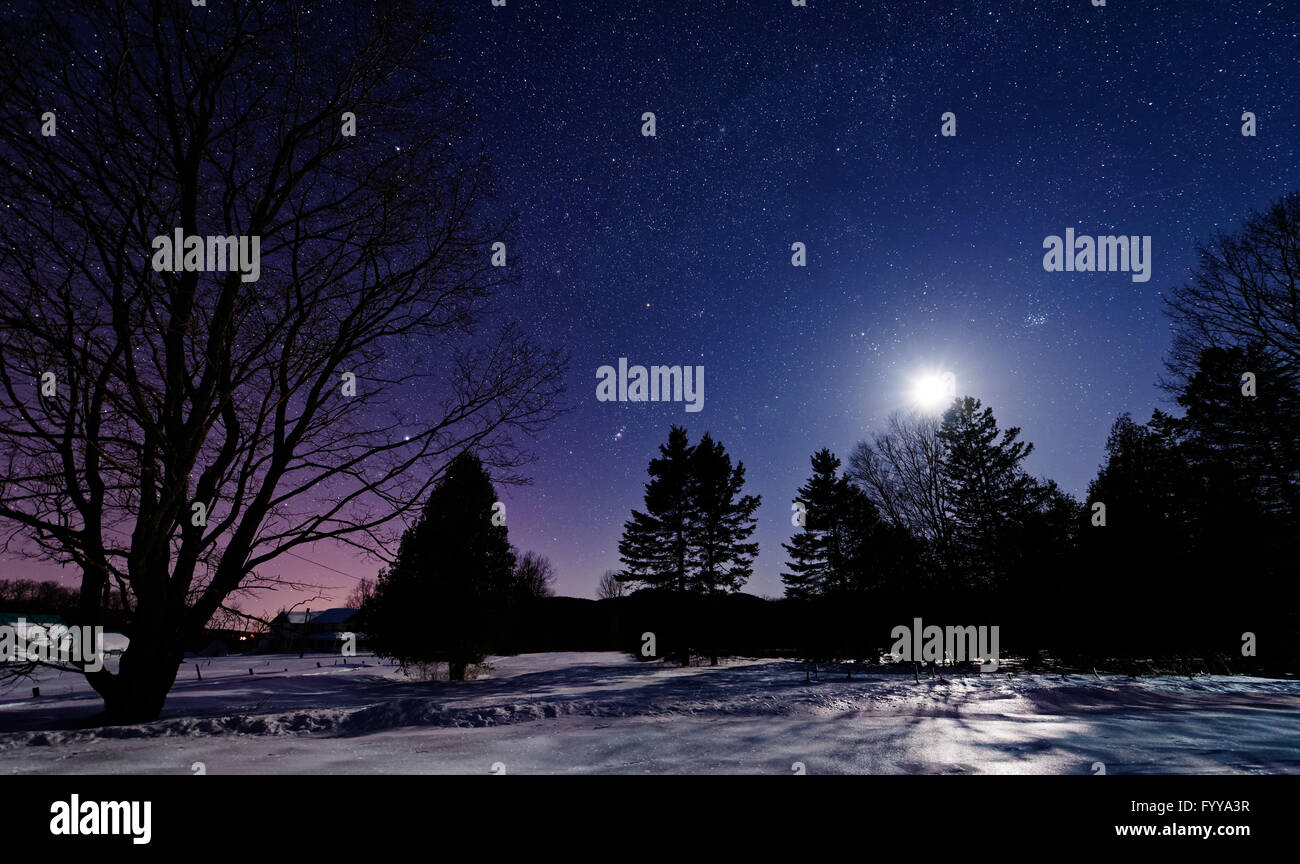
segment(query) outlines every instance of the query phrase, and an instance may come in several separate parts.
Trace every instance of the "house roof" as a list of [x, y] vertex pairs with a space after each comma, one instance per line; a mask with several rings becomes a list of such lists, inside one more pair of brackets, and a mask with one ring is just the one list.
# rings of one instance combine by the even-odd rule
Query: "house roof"
[[356, 637], [360, 634], [341, 632], [327, 632], [325, 633], [316, 633], [308, 635], [308, 640], [315, 642], [346, 642], [349, 636]]
[[[344, 623], [357, 614], [358, 610], [351, 608], [334, 608], [310, 612], [310, 624], [329, 624]], [[273, 620], [277, 622], [300, 625], [308, 620], [308, 613], [304, 610], [279, 613]]]
[[50, 614], [11, 612], [0, 612], [0, 625], [7, 626], [16, 626], [21, 618], [29, 625], [49, 626], [54, 625], [61, 625], [65, 623], [60, 615]]

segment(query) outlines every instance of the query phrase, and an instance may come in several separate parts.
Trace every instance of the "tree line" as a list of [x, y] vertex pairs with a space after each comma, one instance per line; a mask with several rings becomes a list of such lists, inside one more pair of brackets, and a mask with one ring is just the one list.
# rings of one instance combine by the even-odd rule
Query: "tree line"
[[[131, 638], [117, 670], [85, 671], [111, 722], [148, 722], [160, 714], [187, 645], [223, 614], [247, 622], [236, 601], [286, 584], [278, 565], [316, 541], [340, 542], [384, 557], [465, 452], [502, 477], [526, 461], [525, 443], [560, 412], [566, 356], [530, 340], [502, 314], [497, 292], [514, 278], [482, 254], [510, 228], [492, 210], [493, 172], [470, 137], [473, 117], [439, 70], [448, 17], [377, 4], [346, 33], [324, 29], [280, 4], [220, 4], [195, 17], [178, 4], [17, 6], [0, 32], [11, 111], [0, 116], [0, 192], [10, 207], [0, 225], [0, 436], [8, 455], [0, 487], [0, 527], [12, 552], [75, 569], [79, 583], [70, 625], [115, 625]], [[872, 598], [868, 611], [995, 601], [1052, 634], [1155, 632], [1149, 623], [1211, 620], [1219, 633], [1293, 626], [1296, 459], [1295, 376], [1300, 357], [1298, 198], [1291, 194], [1204, 247], [1194, 277], [1169, 300], [1177, 335], [1168, 376], [1184, 415], [1117, 427], [1097, 482], [1109, 521], [1099, 529], [1047, 481], [1023, 478], [1020, 438], [1007, 439], [978, 402], [922, 429], [905, 418], [849, 457], [849, 503], [810, 507], [791, 545], [791, 602], [816, 604], [819, 598]], [[665, 476], [620, 545], [622, 583], [643, 595], [732, 598], [752, 574], [755, 497], [744, 494], [744, 467], [710, 437], [663, 453]], [[480, 585], [420, 587], [399, 555], [377, 596], [437, 599], [430, 640], [467, 670], [487, 646], [513, 646], [507, 621], [519, 620], [540, 567], [492, 535], [443, 529], [423, 528], [457, 560], [481, 562]], [[237, 272], [154, 272], [148, 260], [153, 239], [182, 228], [183, 234], [260, 237], [260, 279], [245, 284]], [[808, 624], [809, 633], [864, 632], [859, 615], [842, 626]], [[823, 562], [818, 551], [824, 524], [844, 525]], [[727, 650], [716, 625], [702, 629], [705, 653]], [[34, 121], [57, 103], [58, 122], [38, 136]], [[344, 113], [382, 135], [347, 134]], [[418, 656], [397, 635], [393, 656]], [[1260, 636], [1262, 654], [1284, 642]]]
[[[752, 576], [759, 545], [752, 540], [760, 497], [745, 492], [745, 467], [707, 432], [693, 445], [686, 429], [674, 425], [649, 466], [642, 507], [631, 512], [618, 547], [622, 568], [601, 576], [600, 596], [635, 612], [638, 624], [617, 641], [640, 656], [717, 657], [740, 650], [792, 649], [814, 659], [876, 659], [894, 625], [918, 618], [943, 625], [999, 626], [1006, 651], [1032, 657], [1042, 652], [1101, 665], [1116, 658], [1196, 656], [1207, 670], [1293, 666], [1298, 656], [1294, 574], [1300, 536], [1300, 379], [1295, 287], [1300, 271], [1300, 197], [1290, 194], [1201, 250], [1194, 278], [1169, 301], [1177, 335], [1163, 384], [1180, 413], [1157, 410], [1145, 424], [1124, 413], [1114, 422], [1096, 475], [1082, 501], [1024, 467], [1034, 448], [1018, 427], [1000, 427], [992, 409], [970, 394], [955, 398], [942, 414], [899, 413], [851, 451], [847, 465], [826, 447], [811, 454], [811, 474], [794, 494], [779, 613], [731, 601]], [[436, 626], [446, 657], [482, 658], [495, 622], [531, 593], [515, 584], [504, 529], [490, 526], [491, 485], [472, 459], [454, 464], [403, 543], [400, 561], [380, 578], [374, 609], [445, 608]], [[427, 657], [428, 630], [399, 637], [377, 631], [379, 649], [405, 659], [419, 653], [400, 639], [420, 638]], [[640, 641], [649, 632], [654, 651]]]
[[[1295, 573], [1300, 528], [1300, 194], [1289, 194], [1199, 249], [1193, 277], [1168, 300], [1176, 338], [1161, 385], [1181, 411], [1177, 416], [1158, 409], [1145, 424], [1124, 413], [1113, 424], [1098, 471], [1082, 502], [1023, 467], [1033, 448], [1017, 427], [1000, 428], [991, 408], [972, 395], [957, 397], [941, 415], [899, 413], [851, 452], [847, 466], [826, 447], [811, 454], [811, 475], [795, 493], [784, 581], [791, 637], [809, 656], [874, 657], [889, 626], [921, 615], [947, 617], [948, 623], [1000, 625], [1014, 649], [1091, 658], [1194, 654], [1225, 666], [1294, 665], [1298, 657]], [[758, 497], [742, 495], [743, 466], [731, 474], [701, 467], [724, 451], [707, 434], [693, 452], [684, 429], [674, 427], [650, 468], [644, 507], [625, 526], [618, 579], [641, 588], [698, 595], [737, 590], [751, 573], [756, 547], [748, 541]], [[708, 564], [713, 561], [733, 562], [720, 572]]]

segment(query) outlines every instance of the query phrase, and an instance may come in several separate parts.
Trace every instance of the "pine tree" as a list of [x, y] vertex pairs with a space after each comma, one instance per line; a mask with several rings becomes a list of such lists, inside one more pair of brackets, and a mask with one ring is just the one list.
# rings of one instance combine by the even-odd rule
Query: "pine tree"
[[682, 592], [709, 594], [736, 590], [748, 580], [759, 545], [748, 540], [757, 526], [753, 516], [761, 497], [743, 494], [745, 471], [742, 463], [733, 464], [723, 445], [706, 434], [697, 446], [690, 446], [685, 428], [673, 426], [666, 445], [660, 445], [660, 456], [649, 464], [650, 481], [645, 488], [645, 512], [634, 511], [618, 547], [625, 567], [621, 579]]
[[463, 680], [469, 665], [480, 662], [488, 651], [493, 614], [509, 602], [515, 585], [515, 557], [508, 542], [506, 525], [493, 525], [493, 505], [498, 497], [479, 459], [468, 453], [456, 457], [433, 489], [417, 521], [404, 533], [395, 563], [381, 573], [366, 616], [376, 654], [397, 659], [403, 665], [446, 660], [452, 680]]
[[753, 515], [760, 503], [760, 496], [742, 494], [745, 472], [743, 463], [737, 463], [734, 469], [724, 446], [706, 433], [694, 450], [691, 458], [689, 541], [691, 561], [695, 571], [694, 585], [703, 593], [718, 593], [738, 590], [752, 575], [753, 563], [758, 551], [758, 543], [747, 541], [757, 527]]
[[683, 592], [692, 589], [689, 545], [691, 504], [690, 493], [693, 448], [689, 445], [686, 429], [673, 425], [666, 445], [659, 445], [660, 457], [651, 460], [649, 467], [650, 480], [645, 486], [645, 512], [633, 511], [631, 519], [625, 523], [623, 536], [619, 545], [620, 559], [626, 567], [620, 579]]
[[895, 585], [908, 575], [910, 545], [907, 532], [882, 521], [879, 511], [866, 493], [845, 474], [836, 473], [842, 462], [830, 451], [824, 448], [812, 456], [813, 475], [798, 491], [797, 501], [805, 505], [803, 526], [784, 547], [790, 555], [789, 572], [782, 574], [787, 597], [799, 599], [872, 591]]
[[781, 544], [790, 555], [789, 572], [781, 574], [788, 598], [805, 599], [830, 593], [849, 582], [848, 568], [856, 555], [851, 543], [854, 533], [850, 511], [855, 495], [861, 494], [846, 477], [838, 474], [841, 461], [824, 447], [811, 457], [813, 475], [797, 491], [796, 502], [803, 505], [803, 527], [787, 544]]
[[945, 448], [945, 482], [952, 509], [953, 535], [958, 572], [954, 574], [967, 586], [1002, 583], [1009, 566], [1004, 556], [1013, 552], [1007, 540], [1007, 526], [1022, 525], [1037, 508], [1039, 487], [1019, 466], [1032, 451], [1034, 445], [1018, 440], [1021, 429], [1011, 426], [1000, 434], [991, 408], [982, 408], [980, 400], [967, 396], [959, 399], [945, 414], [938, 434]]
[[[1195, 367], [1182, 383], [1176, 400], [1187, 412], [1175, 425], [1188, 459], [1207, 470], [1219, 466], [1226, 468], [1237, 495], [1257, 500], [1261, 509], [1288, 516], [1293, 523], [1300, 514], [1300, 376], [1285, 359], [1257, 342], [1245, 346], [1207, 347], [1200, 353]], [[1254, 378], [1252, 395], [1243, 394], [1243, 372], [1250, 372]]]

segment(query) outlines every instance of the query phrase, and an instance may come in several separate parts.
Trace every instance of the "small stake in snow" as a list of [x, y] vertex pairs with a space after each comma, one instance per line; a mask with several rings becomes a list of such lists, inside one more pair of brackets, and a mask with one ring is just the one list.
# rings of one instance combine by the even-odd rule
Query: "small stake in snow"
[[197, 675], [199, 680], [202, 680], [200, 665], [196, 663], [195, 666]]
[[33, 687], [32, 692], [33, 698], [40, 697], [40, 691], [39, 687]]
[[254, 671], [250, 666], [249, 672], [250, 676], [253, 676], [254, 675]]

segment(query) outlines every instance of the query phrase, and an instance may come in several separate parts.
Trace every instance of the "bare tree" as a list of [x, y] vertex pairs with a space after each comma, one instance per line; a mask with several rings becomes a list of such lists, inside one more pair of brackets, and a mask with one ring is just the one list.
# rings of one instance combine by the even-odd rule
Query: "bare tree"
[[553, 585], [556, 575], [553, 566], [547, 557], [531, 551], [520, 554], [515, 551], [516, 562], [514, 569], [514, 586], [519, 595], [525, 598], [537, 598], [551, 596], [553, 592]]
[[1175, 326], [1175, 346], [1168, 365], [1176, 380], [1166, 385], [1177, 391], [1194, 375], [1205, 348], [1242, 347], [1256, 343], [1287, 368], [1300, 369], [1300, 193], [1291, 193], [1271, 203], [1265, 211], [1252, 213], [1237, 233], [1220, 233], [1214, 241], [1198, 248], [1199, 259], [1190, 281], [1176, 288], [1166, 303]]
[[[472, 447], [485, 462], [506, 471], [522, 463], [519, 434], [532, 435], [556, 413], [564, 358], [533, 346], [508, 324], [492, 324], [490, 300], [505, 271], [490, 266], [491, 244], [502, 236], [484, 217], [491, 176], [468, 140], [468, 112], [437, 74], [446, 16], [412, 2], [355, 3], [328, 26], [312, 4], [291, 0], [208, 5], [121, 0], [90, 0], [57, 8], [29, 3], [3, 13], [0, 139], [0, 439], [4, 445], [0, 514], [10, 550], [79, 568], [81, 624], [96, 624], [113, 592], [128, 609], [130, 644], [116, 672], [86, 672], [113, 723], [156, 718], [175, 677], [185, 639], [202, 629], [230, 596], [281, 583], [280, 555], [324, 539], [389, 559], [402, 516], [422, 500], [451, 457]], [[154, 241], [179, 229], [184, 236], [260, 238], [260, 279], [246, 269], [155, 271]]]
[[368, 577], [362, 577], [349, 594], [344, 604], [345, 608], [360, 609], [364, 604], [368, 600], [374, 595], [376, 581]]
[[949, 496], [944, 473], [944, 445], [939, 435], [940, 418], [918, 413], [901, 414], [896, 412], [889, 417], [886, 430], [875, 435], [870, 442], [860, 442], [850, 457], [849, 477], [866, 493], [886, 521], [918, 538], [928, 541], [937, 555], [942, 555], [950, 548], [953, 529]]
[[600, 577], [597, 588], [597, 599], [611, 599], [623, 596], [626, 590], [626, 583], [619, 580], [617, 571], [607, 570]]

